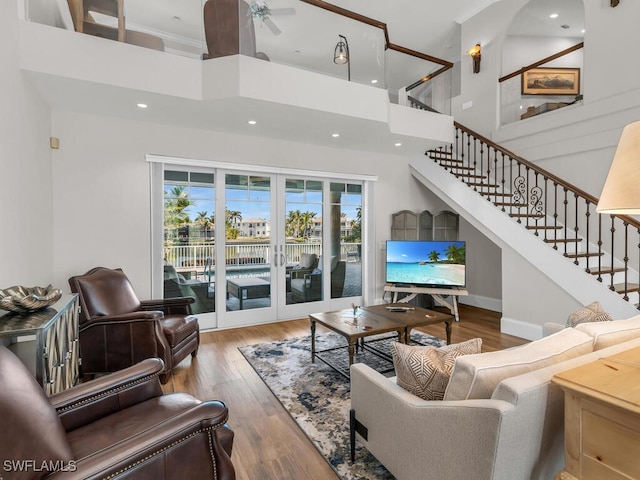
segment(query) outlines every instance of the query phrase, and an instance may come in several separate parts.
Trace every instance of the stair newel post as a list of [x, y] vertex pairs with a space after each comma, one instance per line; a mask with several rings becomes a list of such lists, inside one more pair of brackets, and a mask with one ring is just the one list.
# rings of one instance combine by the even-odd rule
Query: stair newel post
[[[554, 240], [558, 240], [558, 187], [558, 183], [554, 181], [554, 212], [553, 216], [554, 220], [553, 228], [554, 234]], [[554, 249], [558, 250], [557, 242], [554, 242]]]
[[[577, 193], [574, 193], [575, 214], [574, 223], [574, 238], [577, 242], [579, 230], [579, 197]], [[574, 264], [579, 266], [578, 256], [575, 256], [574, 259]], [[578, 252], [576, 247], [576, 255]]]
[[[494, 203], [498, 201], [498, 193], [505, 193], [502, 187], [498, 181], [498, 161], [497, 156], [495, 150], [493, 150], [493, 155], [494, 167], [493, 166], [494, 174], [494, 184], [500, 186], [496, 190], [496, 195], [494, 199]], [[488, 145], [487, 151], [488, 161], [490, 161], [490, 153], [492, 150]], [[503, 195], [502, 198], [506, 198]]]
[[[591, 202], [587, 199], [585, 199], [586, 210], [585, 214], [586, 220], [586, 235], [585, 233], [586, 241], [586, 251], [587, 255], [586, 260], [586, 266], [585, 270], [587, 273], [591, 273], [590, 264], [590, 253], [589, 251], [590, 245], [589, 241], [590, 237], [590, 214], [591, 216], [590, 210]], [[576, 243], [576, 252], [577, 250], [577, 241]]]
[[542, 213], [544, 221], [544, 240], [548, 242], [548, 226], [549, 228], [548, 221], [548, 178], [544, 175], [544, 197]]
[[[638, 265], [638, 271], [640, 275], [640, 241], [637, 245]], [[639, 240], [640, 238], [640, 228], [636, 228], [636, 232], [638, 235]], [[637, 309], [639, 309], [640, 311], [640, 303], [639, 301], [636, 305]], [[640, 294], [640, 288], [639, 290], [639, 296]], [[639, 282], [640, 284], [640, 279]]]
[[[532, 203], [531, 195], [531, 191], [530, 184], [531, 186], [530, 175], [530, 169], [527, 165], [525, 168], [526, 175], [524, 181], [524, 186], [526, 194], [525, 199], [525, 207], [524, 212], [526, 220], [526, 226], [530, 228], [531, 217], [529, 213], [529, 207]], [[537, 226], [537, 221], [535, 225], [534, 235], [539, 237], [539, 232]]]
[[598, 270], [597, 281], [603, 282], [602, 273], [602, 261], [603, 251], [602, 247], [603, 243], [602, 236], [602, 219], [603, 215], [598, 215], [598, 243], [597, 241], [598, 247]]
[[[504, 152], [501, 152], [502, 160], [501, 165], [502, 163], [502, 169], [501, 192], [503, 192], [503, 194], [506, 194], [505, 184], [506, 180], [506, 173], [505, 171], [506, 167], [505, 156]], [[504, 203], [506, 203], [507, 196], [503, 195], [502, 198], [506, 201], [504, 202], [503, 203], [502, 209], [503, 213], [505, 210], [504, 206], [505, 207]], [[509, 200], [509, 204], [512, 204], [511, 200]], [[511, 211], [511, 206], [509, 206], [509, 211]], [[496, 162], [497, 160], [497, 154], [496, 156]]]
[[[564, 204], [563, 227], [563, 238], [568, 238], [568, 231], [567, 227], [568, 219], [568, 190], [565, 186], [563, 189], [564, 193], [563, 206]], [[564, 248], [564, 257], [568, 256], [567, 245], [565, 241]]]
[[628, 278], [628, 263], [629, 259], [628, 254], [628, 228], [629, 224], [625, 221], [623, 222], [624, 228], [624, 255], [623, 259], [624, 263], [624, 293], [623, 298], [625, 301], [629, 301], [628, 293], [629, 289]]
[[611, 221], [611, 225], [610, 229], [611, 235], [611, 263], [610, 270], [611, 268], [610, 276], [609, 289], [615, 292], [614, 281], [613, 277], [615, 273], [614, 269], [615, 249], [615, 215], [610, 215]]

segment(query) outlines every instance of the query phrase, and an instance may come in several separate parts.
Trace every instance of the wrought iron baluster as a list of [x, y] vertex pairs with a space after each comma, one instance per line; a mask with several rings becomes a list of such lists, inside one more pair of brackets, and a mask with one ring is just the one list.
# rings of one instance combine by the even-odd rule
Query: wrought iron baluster
[[615, 248], [615, 216], [610, 214], [611, 222], [611, 226], [610, 230], [611, 234], [611, 265], [609, 289], [615, 291], [613, 275], [614, 276], [615, 271], [614, 270]]
[[[589, 241], [590, 237], [590, 214], [591, 216], [590, 209], [591, 203], [589, 200], [585, 200], [586, 212], [585, 211], [586, 227], [586, 234], [585, 238], [586, 244], [586, 255], [587, 253], [586, 262], [586, 266], [585, 270], [587, 273], [591, 273], [590, 262], [590, 250], [589, 252], [590, 245]], [[578, 249], [578, 243], [576, 240], [576, 252]]]
[[[575, 216], [574, 221], [574, 240], [577, 242], [579, 230], [578, 220], [579, 216], [579, 203], [578, 199], [579, 199], [578, 195], [574, 193]], [[578, 256], [576, 256], [574, 260], [574, 265], [579, 265], [579, 263]], [[577, 249], [576, 250], [575, 254], [577, 255], [578, 254]]]

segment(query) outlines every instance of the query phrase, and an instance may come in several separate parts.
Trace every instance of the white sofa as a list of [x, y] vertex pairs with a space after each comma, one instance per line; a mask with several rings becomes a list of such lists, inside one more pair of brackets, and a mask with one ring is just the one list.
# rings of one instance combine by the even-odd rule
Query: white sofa
[[562, 390], [550, 381], [555, 374], [640, 345], [640, 315], [632, 319], [581, 325], [574, 329], [568, 328], [537, 341], [507, 350], [458, 357], [443, 401], [422, 400], [397, 385], [394, 378], [387, 378], [362, 363], [351, 366], [351, 426], [357, 440], [383, 464], [398, 480], [452, 479], [487, 480], [550, 480], [564, 465], [564, 402]]

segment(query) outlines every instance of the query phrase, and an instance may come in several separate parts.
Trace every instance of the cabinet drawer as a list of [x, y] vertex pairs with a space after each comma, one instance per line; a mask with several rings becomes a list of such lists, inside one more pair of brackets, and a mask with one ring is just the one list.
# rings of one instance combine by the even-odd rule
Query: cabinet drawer
[[[615, 479], [640, 479], [640, 432], [631, 429], [621, 424], [583, 409], [582, 416], [582, 443], [583, 469], [581, 478], [599, 480], [606, 478]], [[603, 477], [601, 473], [610, 469], [610, 475]]]

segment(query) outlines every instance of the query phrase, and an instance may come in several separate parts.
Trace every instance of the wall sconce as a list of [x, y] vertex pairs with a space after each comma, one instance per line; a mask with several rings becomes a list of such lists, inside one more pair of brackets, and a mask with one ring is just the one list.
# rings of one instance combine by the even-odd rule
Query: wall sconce
[[334, 63], [338, 65], [342, 65], [347, 64], [348, 72], [348, 81], [350, 81], [350, 55], [348, 42], [345, 36], [339, 35], [340, 40], [336, 45], [334, 52]]
[[638, 166], [640, 162], [640, 120], [626, 126], [623, 130], [609, 171], [596, 209], [598, 213], [635, 215], [640, 213], [640, 170]]
[[481, 46], [478, 42], [473, 48], [469, 49], [466, 53], [470, 55], [472, 57], [473, 63], [473, 73], [479, 73], [480, 69], [481, 53]]
[[620, 1], [621, 0], [611, 0], [611, 7], [617, 7], [619, 5]]

